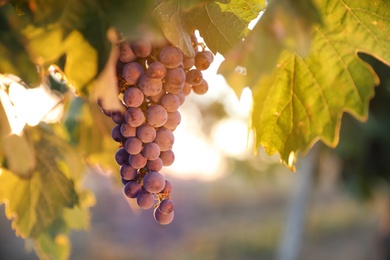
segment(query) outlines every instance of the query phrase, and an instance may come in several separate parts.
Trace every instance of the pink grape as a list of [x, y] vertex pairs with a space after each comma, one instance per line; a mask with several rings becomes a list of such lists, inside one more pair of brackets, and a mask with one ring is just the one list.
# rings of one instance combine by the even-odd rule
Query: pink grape
[[160, 80], [164, 78], [166, 74], [166, 68], [161, 62], [155, 61], [150, 64], [147, 70], [147, 75], [151, 78], [156, 79], [160, 79]]
[[156, 136], [156, 132], [155, 128], [147, 124], [145, 124], [138, 127], [137, 130], [136, 134], [139, 139], [144, 143], [148, 143], [152, 142], [155, 138]]
[[155, 95], [150, 97], [150, 98], [154, 103], [158, 103], [160, 102], [162, 98], [166, 93], [165, 89], [162, 89], [159, 93]]
[[154, 141], [156, 143], [160, 146], [161, 151], [166, 151], [172, 149], [172, 148], [174, 141], [174, 136], [171, 130], [165, 128], [161, 128], [157, 130], [156, 137]]
[[166, 68], [174, 68], [178, 67], [183, 64], [183, 55], [181, 51], [177, 48], [170, 46], [166, 46], [160, 51], [159, 58], [160, 62], [164, 64]]
[[122, 76], [128, 84], [133, 85], [135, 85], [139, 80], [144, 73], [144, 69], [143, 68], [139, 63], [135, 62], [131, 62], [129, 63], [128, 63], [123, 67]]
[[166, 225], [171, 223], [174, 217], [174, 211], [171, 212], [167, 214], [162, 213], [157, 206], [154, 211], [154, 217], [157, 222], [162, 225]]
[[161, 173], [154, 171], [150, 171], [144, 176], [143, 185], [144, 189], [149, 192], [152, 193], [159, 193], [164, 188], [165, 184], [165, 179]]
[[193, 86], [195, 86], [201, 84], [202, 80], [203, 80], [203, 76], [202, 72], [198, 69], [192, 69], [188, 71], [186, 75], [186, 82], [187, 82]]
[[143, 148], [141, 140], [136, 137], [131, 137], [127, 139], [124, 145], [124, 147], [129, 154], [131, 155], [135, 155], [141, 152]]
[[131, 47], [132, 47], [133, 52], [139, 57], [143, 58], [149, 56], [152, 50], [152, 46], [151, 42], [145, 39], [141, 39], [134, 41]]
[[146, 120], [148, 124], [154, 127], [159, 127], [163, 125], [167, 120], [168, 115], [166, 110], [165, 109], [165, 108], [160, 105], [153, 105], [149, 107], [146, 112]]
[[186, 96], [185, 98], [185, 96], [183, 92], [182, 91], [176, 94], [177, 98], [178, 97], [180, 104], [180, 105], [184, 104]]
[[146, 119], [144, 114], [140, 108], [137, 108], [129, 107], [126, 112], [125, 117], [126, 122], [131, 126], [133, 127], [137, 127], [144, 123]]
[[138, 128], [134, 127], [133, 127], [126, 123], [123, 123], [120, 127], [120, 131], [123, 136], [127, 138], [129, 137], [136, 136], [136, 129]]
[[129, 155], [128, 160], [129, 164], [134, 168], [136, 169], [140, 169], [144, 167], [145, 167], [146, 163], [147, 163], [147, 159], [140, 153], [139, 154], [133, 155]]
[[187, 96], [191, 93], [192, 87], [192, 85], [187, 82], [186, 81], [183, 87], [182, 92], [183, 92], [185, 96]]
[[122, 164], [120, 168], [120, 174], [124, 180], [133, 180], [137, 178], [138, 177], [138, 173], [137, 170], [132, 167], [127, 163], [123, 164]]
[[175, 156], [173, 151], [171, 150], [166, 150], [168, 151], [164, 151], [160, 153], [160, 159], [162, 160], [163, 164], [163, 166], [168, 166], [172, 165], [175, 159]]
[[163, 163], [161, 159], [159, 158], [158, 158], [154, 160], [148, 160], [146, 166], [146, 168], [150, 171], [160, 171], [163, 167]]
[[194, 57], [184, 57], [183, 62], [183, 68], [184, 70], [188, 70], [192, 68], [195, 64], [195, 60]]
[[207, 93], [209, 87], [208, 86], [208, 85], [207, 81], [203, 79], [201, 83], [198, 85], [192, 87], [193, 92], [199, 95], [203, 95], [203, 94]]
[[127, 42], [122, 42], [120, 45], [120, 53], [119, 60], [122, 62], [126, 63], [131, 62], [137, 59], [137, 56], [136, 56], [131, 48], [130, 44]]
[[158, 207], [161, 212], [161, 213], [166, 214], [171, 213], [174, 209], [174, 205], [172, 200], [170, 199], [165, 199], [161, 201]]
[[140, 208], [144, 209], [148, 209], [152, 207], [154, 204], [155, 199], [153, 194], [148, 192], [144, 190], [143, 190], [138, 194], [137, 199], [137, 204], [138, 204]]
[[178, 97], [174, 94], [167, 94], [163, 96], [161, 100], [161, 105], [165, 108], [167, 112], [173, 112], [177, 110], [180, 106], [180, 101]]
[[124, 187], [124, 192], [127, 197], [132, 198], [136, 198], [141, 191], [142, 189], [139, 183], [135, 181], [130, 181], [126, 183]]
[[180, 112], [176, 110], [176, 111], [168, 113], [168, 118], [166, 122], [163, 126], [163, 127], [172, 131], [174, 131], [180, 123], [181, 121], [181, 116]]
[[170, 194], [172, 190], [173, 185], [172, 184], [169, 180], [165, 180], [165, 184], [164, 189], [159, 193], [165, 194], [163, 193], [167, 194]]
[[195, 56], [195, 67], [198, 69], [202, 70], [206, 70], [214, 60], [213, 54], [209, 51], [205, 50], [207, 51], [202, 51], [197, 53]]
[[141, 90], [135, 87], [129, 87], [125, 92], [123, 98], [123, 102], [129, 107], [138, 107], [142, 104], [144, 100], [144, 96]]
[[154, 160], [158, 158], [159, 158], [160, 154], [160, 148], [156, 143], [153, 142], [145, 144], [142, 150], [142, 153], [144, 157], [148, 160]]
[[154, 79], [146, 75], [140, 79], [139, 86], [139, 88], [145, 96], [154, 96], [158, 94], [162, 89], [163, 88], [163, 84], [161, 80], [159, 79]]

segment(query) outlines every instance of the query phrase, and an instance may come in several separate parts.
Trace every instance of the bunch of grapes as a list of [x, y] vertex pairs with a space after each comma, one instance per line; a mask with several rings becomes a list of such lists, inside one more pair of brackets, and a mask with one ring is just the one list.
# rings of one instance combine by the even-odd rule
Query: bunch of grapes
[[172, 150], [174, 139], [173, 131], [177, 128], [181, 120], [181, 115], [178, 110], [185, 100], [186, 96], [193, 92], [197, 94], [205, 94], [208, 89], [208, 84], [201, 71], [207, 69], [213, 60], [213, 54], [205, 48], [204, 44], [199, 44], [193, 34], [192, 42], [195, 53], [194, 57], [186, 57], [180, 49], [175, 47], [168, 43], [158, 45], [145, 38], [141, 38], [132, 42], [124, 41], [120, 44], [120, 55], [117, 66], [118, 82], [120, 93], [119, 97], [123, 104], [125, 112], [117, 111], [108, 111], [102, 108], [104, 113], [112, 118], [117, 125], [112, 129], [112, 138], [119, 143], [119, 148], [115, 155], [115, 160], [120, 166], [120, 173], [124, 187], [124, 192], [127, 197], [136, 199], [138, 205], [143, 209], [148, 209], [154, 207], [154, 217], [157, 222], [164, 225], [170, 223], [174, 216], [174, 205], [170, 196], [172, 185], [160, 172], [163, 167], [171, 165], [174, 161], [175, 156]]

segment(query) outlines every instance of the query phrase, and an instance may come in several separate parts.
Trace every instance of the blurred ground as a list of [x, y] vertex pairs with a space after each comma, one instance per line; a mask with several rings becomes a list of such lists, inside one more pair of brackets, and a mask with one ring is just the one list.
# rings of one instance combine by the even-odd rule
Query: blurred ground
[[[167, 176], [174, 184], [173, 198], [175, 203], [175, 221], [167, 226], [160, 226], [153, 219], [152, 210], [133, 212], [122, 194], [122, 190], [114, 187], [112, 180], [105, 176], [97, 174], [89, 174], [85, 184], [96, 193], [97, 203], [92, 209], [92, 218], [91, 229], [87, 232], [73, 232], [71, 236], [73, 249], [71, 259], [115, 260], [128, 259], [157, 259], [161, 260], [176, 259], [194, 260], [235, 259], [275, 259], [284, 223], [286, 210], [294, 183], [294, 174], [285, 170], [248, 179], [238, 174], [229, 176], [214, 182], [202, 182], [194, 180], [180, 180]], [[301, 260], [329, 260], [358, 260], [377, 259], [377, 228], [379, 216], [371, 204], [362, 204], [342, 192], [329, 177], [319, 181], [311, 196]], [[26, 247], [24, 241], [16, 237], [10, 227], [10, 222], [4, 217], [4, 204], [0, 209], [0, 259], [37, 259], [34, 253]]]

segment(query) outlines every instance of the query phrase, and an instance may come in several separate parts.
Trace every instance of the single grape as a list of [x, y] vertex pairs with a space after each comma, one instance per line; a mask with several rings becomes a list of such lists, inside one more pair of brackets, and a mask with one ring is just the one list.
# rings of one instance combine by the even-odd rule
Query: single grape
[[151, 142], [146, 144], [145, 144], [142, 150], [142, 153], [144, 157], [148, 160], [154, 160], [158, 158], [159, 158], [160, 152], [160, 148], [157, 143]]
[[177, 110], [180, 106], [180, 101], [178, 97], [174, 94], [169, 94], [171, 93], [164, 95], [161, 100], [161, 105], [165, 108], [167, 112], [173, 112]]
[[137, 128], [136, 134], [137, 136], [144, 144], [152, 142], [155, 138], [156, 136], [156, 132], [155, 128], [147, 124], [143, 124]]
[[148, 209], [152, 207], [154, 204], [155, 199], [153, 194], [148, 192], [144, 189], [139, 192], [139, 193], [137, 197], [137, 204], [138, 204], [140, 208], [144, 209]]
[[124, 63], [132, 62], [133, 61], [137, 59], [137, 57], [134, 53], [129, 43], [127, 42], [122, 42], [120, 45], [120, 51], [119, 60]]
[[124, 112], [120, 111], [112, 111], [111, 113], [111, 117], [114, 123], [115, 122], [117, 124], [121, 124], [125, 122]]
[[120, 131], [122, 135], [126, 138], [134, 136], [136, 136], [136, 129], [138, 128], [134, 127], [133, 127], [126, 123], [123, 123], [120, 127]]
[[158, 94], [162, 89], [163, 88], [163, 84], [161, 80], [159, 79], [154, 79], [146, 75], [141, 78], [138, 87], [139, 85], [139, 88], [145, 96], [154, 96]]
[[174, 141], [174, 136], [171, 130], [164, 128], [159, 128], [156, 133], [156, 137], [154, 141], [156, 143], [160, 146], [161, 151], [166, 151], [172, 149], [172, 148]]
[[134, 181], [130, 181], [126, 183], [124, 187], [124, 192], [127, 197], [132, 198], [136, 198], [140, 192], [141, 192], [142, 188], [138, 182]]
[[150, 97], [150, 98], [154, 103], [158, 103], [160, 102], [162, 98], [166, 93], [165, 89], [163, 88], [158, 94]]
[[143, 74], [144, 74], [144, 70], [142, 66], [139, 63], [135, 62], [129, 62], [131, 63], [127, 63], [123, 68], [122, 72], [122, 76], [126, 81], [127, 83], [131, 85], [135, 85], [140, 79]]
[[130, 164], [126, 163], [124, 164], [122, 164], [120, 168], [120, 173], [121, 177], [125, 180], [133, 180], [137, 178], [138, 177], [138, 173], [136, 169], [133, 168]]
[[164, 194], [170, 194], [172, 190], [172, 186], [173, 187], [171, 182], [169, 180], [165, 180], [165, 185], [164, 189], [159, 193]]
[[137, 127], [144, 123], [146, 119], [144, 114], [140, 108], [137, 108], [129, 107], [126, 112], [125, 115], [125, 120], [127, 123], [129, 125], [133, 127]]
[[186, 82], [187, 82], [193, 86], [195, 86], [201, 84], [202, 80], [203, 80], [203, 76], [202, 72], [198, 69], [192, 69], [188, 71], [186, 75]]
[[170, 46], [165, 46], [160, 52], [159, 57], [159, 61], [164, 64], [166, 68], [174, 68], [178, 67], [183, 64], [183, 55], [180, 49]]
[[123, 102], [129, 107], [138, 107], [142, 104], [144, 100], [144, 96], [141, 90], [135, 87], [129, 87], [125, 92], [123, 98]]
[[163, 126], [163, 127], [172, 131], [176, 130], [177, 126], [180, 124], [181, 120], [181, 116], [180, 112], [176, 110], [176, 111], [168, 113], [168, 118], [166, 122]]
[[191, 93], [192, 87], [192, 85], [187, 82], [186, 81], [183, 87], [182, 92], [183, 92], [185, 96], [187, 96]]
[[141, 140], [136, 137], [129, 137], [126, 141], [124, 145], [124, 147], [129, 154], [131, 155], [135, 155], [141, 152], [143, 147], [142, 144]]
[[197, 53], [195, 56], [195, 67], [198, 69], [202, 70], [206, 70], [210, 65], [213, 61], [214, 58], [212, 53], [211, 52], [206, 50], [207, 51], [202, 51]]
[[192, 68], [195, 64], [195, 60], [194, 57], [184, 57], [183, 62], [183, 68], [184, 70], [188, 70]]
[[153, 214], [155, 219], [158, 223], [162, 225], [166, 225], [171, 223], [174, 217], [174, 211], [171, 212], [167, 214], [162, 213], [158, 208], [155, 208], [155, 209]]
[[166, 68], [161, 62], [155, 61], [150, 64], [147, 70], [147, 75], [151, 78], [156, 79], [160, 79], [160, 80], [164, 78], [166, 74]]
[[168, 69], [166, 73], [165, 80], [166, 84], [169, 84], [175, 86], [179, 86], [183, 85], [186, 80], [186, 75], [183, 69], [181, 68], [175, 68], [173, 69]]
[[208, 86], [208, 85], [207, 81], [203, 79], [201, 83], [198, 85], [192, 87], [193, 92], [199, 95], [203, 95], [203, 94], [207, 93], [209, 87]]
[[122, 143], [121, 142], [127, 141], [126, 140], [126, 138], [121, 134], [120, 129], [120, 125], [115, 125], [117, 126], [113, 127], [112, 132], [112, 137], [114, 141]]
[[134, 168], [136, 169], [140, 169], [146, 166], [147, 160], [140, 152], [139, 154], [133, 155], [129, 155], [128, 160], [129, 164]]
[[160, 171], [163, 167], [163, 163], [161, 159], [159, 158], [158, 158], [154, 160], [148, 160], [146, 166], [146, 168], [150, 171]]
[[160, 159], [162, 160], [163, 164], [163, 166], [168, 166], [172, 165], [175, 159], [175, 156], [173, 151], [172, 150], [168, 150], [166, 151], [162, 151], [160, 154]]
[[167, 112], [163, 106], [159, 105], [153, 105], [149, 107], [146, 112], [146, 121], [150, 126], [155, 127], [159, 127], [163, 125], [167, 120], [168, 115]]
[[152, 50], [152, 46], [151, 42], [145, 39], [140, 39], [133, 42], [132, 47], [133, 52], [139, 57], [143, 58], [149, 56]]
[[158, 207], [161, 212], [161, 213], [166, 214], [171, 213], [174, 209], [174, 205], [172, 200], [167, 198], [167, 199], [162, 200], [159, 205]]
[[143, 186], [145, 190], [151, 193], [159, 193], [164, 188], [165, 184], [165, 179], [161, 173], [154, 171], [149, 171], [144, 177], [143, 182]]
[[115, 155], [115, 159], [117, 163], [117, 164], [122, 165], [125, 163], [127, 163], [129, 155], [125, 149], [123, 148], [119, 148], [121, 149], [118, 149]]
[[185, 94], [181, 91], [175, 95], [178, 97], [180, 104], [181, 105], [185, 102], [185, 98], [186, 98]]

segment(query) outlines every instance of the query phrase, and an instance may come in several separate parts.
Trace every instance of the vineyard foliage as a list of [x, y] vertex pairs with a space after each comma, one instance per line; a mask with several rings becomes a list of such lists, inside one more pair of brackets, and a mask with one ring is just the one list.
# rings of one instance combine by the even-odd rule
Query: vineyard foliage
[[[81, 182], [86, 166], [99, 165], [108, 169], [117, 167], [112, 157], [116, 148], [109, 135], [113, 124], [109, 118], [105, 118], [95, 101], [100, 97], [107, 108], [116, 108], [119, 104], [115, 82], [115, 66], [118, 53], [116, 46], [119, 37], [113, 27], [126, 39], [135, 39], [146, 30], [157, 40], [166, 37], [172, 45], [179, 47], [185, 55], [194, 56], [194, 51], [191, 45], [191, 32], [198, 30], [208, 48], [215, 54], [220, 53], [225, 59], [219, 70], [239, 97], [245, 87], [252, 89], [253, 101], [249, 125], [254, 132], [256, 148], [263, 146], [268, 154], [279, 153], [283, 163], [292, 168], [298, 155], [306, 152], [318, 139], [332, 147], [337, 147], [342, 113], [347, 112], [363, 122], [367, 118], [369, 101], [373, 97], [378, 78], [371, 67], [357, 56], [359, 51], [373, 56], [385, 64], [390, 66], [390, 6], [387, 0], [275, 0], [271, 1], [259, 0], [190, 0], [141, 1], [109, 0], [15, 0], [0, 2], [0, 79], [6, 79], [11, 74], [19, 77], [22, 85], [27, 88], [36, 88], [42, 84], [49, 87], [54, 95], [59, 96], [67, 111], [58, 124], [41, 123], [36, 127], [25, 126], [22, 133], [13, 133], [4, 106], [6, 102], [12, 104], [10, 81], [5, 80], [0, 85], [0, 203], [6, 203], [6, 214], [18, 236], [32, 239], [37, 253], [42, 258], [66, 259], [70, 253], [70, 245], [67, 237], [71, 229], [87, 229], [89, 221], [89, 209], [94, 203], [93, 194], [83, 189]], [[48, 72], [54, 68], [63, 81], [58, 81]], [[249, 22], [261, 16], [253, 30], [248, 29]]]

